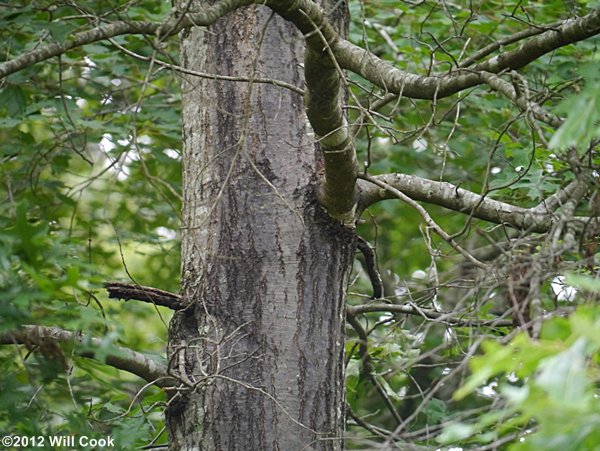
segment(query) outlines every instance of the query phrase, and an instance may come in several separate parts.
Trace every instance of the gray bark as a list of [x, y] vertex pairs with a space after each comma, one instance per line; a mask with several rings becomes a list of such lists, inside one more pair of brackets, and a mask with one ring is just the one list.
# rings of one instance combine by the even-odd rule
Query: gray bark
[[[167, 414], [171, 449], [240, 449], [255, 450], [340, 449], [344, 420], [343, 354], [344, 350], [344, 296], [355, 245], [354, 232], [332, 220], [319, 206], [316, 199], [318, 170], [323, 164], [304, 113], [303, 100], [299, 94], [276, 86], [185, 77], [183, 82], [184, 190], [182, 269], [182, 297], [193, 306], [176, 313], [170, 328], [169, 367], [180, 380], [182, 389], [170, 399]], [[196, 28], [182, 33], [182, 65], [189, 69], [226, 75], [268, 77], [303, 86], [303, 39], [293, 26], [265, 7], [254, 6], [231, 13], [206, 31]]]

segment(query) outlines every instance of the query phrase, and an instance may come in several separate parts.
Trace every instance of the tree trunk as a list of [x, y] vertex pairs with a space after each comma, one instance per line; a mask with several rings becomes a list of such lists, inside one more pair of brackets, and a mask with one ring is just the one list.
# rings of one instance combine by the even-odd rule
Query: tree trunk
[[[166, 410], [171, 449], [235, 449], [258, 450], [341, 449], [344, 420], [344, 297], [355, 246], [354, 232], [331, 220], [315, 200], [321, 158], [305, 115], [301, 94], [275, 85], [196, 78], [185, 75], [183, 80], [184, 186], [182, 270], [182, 294], [193, 306], [176, 314], [170, 326], [169, 365], [182, 382], [184, 388], [172, 397]], [[251, 6], [232, 13], [207, 30], [197, 28], [184, 32], [181, 43], [182, 63], [186, 68], [209, 73], [252, 78], [271, 78], [303, 87], [303, 38], [292, 26], [263, 6]]]

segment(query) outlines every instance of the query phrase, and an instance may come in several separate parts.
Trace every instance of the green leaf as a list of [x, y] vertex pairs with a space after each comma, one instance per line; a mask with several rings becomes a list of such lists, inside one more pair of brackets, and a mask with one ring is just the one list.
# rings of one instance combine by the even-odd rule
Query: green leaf
[[457, 390], [453, 395], [453, 399], [459, 401], [471, 393], [477, 388], [484, 384], [493, 376], [503, 372], [511, 368], [514, 364], [513, 354], [511, 348], [507, 346], [503, 346], [493, 341], [488, 341], [481, 344], [486, 356], [473, 358], [471, 362], [472, 374], [467, 380], [464, 385]]
[[436, 398], [432, 398], [427, 404], [424, 411], [428, 418], [428, 424], [437, 424], [441, 423], [448, 417], [449, 411], [448, 407], [445, 402], [441, 400]]
[[57, 22], [52, 22], [48, 24], [48, 29], [51, 35], [57, 42], [61, 44], [66, 41], [73, 31], [72, 27], [68, 26], [64, 21], [55, 21]]
[[453, 443], [462, 440], [471, 436], [476, 430], [474, 426], [470, 424], [459, 422], [455, 422], [446, 427], [445, 426], [443, 433], [439, 435], [435, 440], [442, 444]]
[[547, 394], [557, 402], [563, 404], [565, 407], [580, 404], [586, 402], [586, 393], [589, 389], [590, 385], [585, 373], [586, 365], [586, 340], [580, 337], [570, 348], [554, 356], [544, 360], [539, 364], [540, 372], [536, 378], [536, 384], [540, 387], [545, 390]]
[[382, 377], [378, 377], [377, 379], [383, 388], [385, 392], [390, 398], [395, 400], [397, 401], [401, 401], [402, 397], [392, 388], [386, 379]]
[[587, 150], [592, 140], [600, 137], [600, 77], [597, 70], [598, 63], [594, 62], [583, 67], [581, 70], [587, 82], [585, 88], [578, 94], [569, 97], [559, 105], [558, 112], [567, 114], [567, 118], [552, 138], [549, 144], [550, 148], [555, 150], [564, 151], [569, 148], [574, 148], [581, 152]]
[[22, 88], [18, 86], [10, 85], [3, 89], [0, 93], [0, 108], [4, 107], [10, 116], [17, 116], [22, 113], [25, 109], [27, 105], [26, 97]]
[[600, 280], [594, 277], [578, 274], [573, 273], [569, 273], [565, 275], [565, 283], [570, 286], [580, 289], [596, 293], [600, 293]]

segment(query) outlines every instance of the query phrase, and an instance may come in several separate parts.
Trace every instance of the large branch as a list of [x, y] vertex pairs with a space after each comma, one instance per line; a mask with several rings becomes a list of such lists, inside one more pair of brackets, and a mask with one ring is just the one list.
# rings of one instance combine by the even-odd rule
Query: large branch
[[[536, 232], [547, 232], [558, 217], [548, 210], [549, 205], [543, 203], [533, 208], [523, 208], [489, 198], [458, 187], [450, 183], [433, 181], [412, 175], [396, 173], [371, 177], [376, 181], [382, 182], [382, 186], [361, 180], [359, 184], [361, 195], [361, 210], [379, 201], [396, 198], [393, 193], [385, 189], [386, 184], [400, 191], [412, 199], [426, 202], [471, 215], [476, 218], [499, 224], [507, 224], [518, 229]], [[572, 190], [571, 185], [561, 198], [563, 202]], [[552, 207], [559, 207], [553, 201]]]
[[[339, 68], [351, 70], [388, 92], [412, 98], [434, 99], [448, 96], [464, 89], [483, 83], [501, 84], [491, 75], [507, 70], [516, 70], [545, 54], [562, 46], [570, 44], [600, 33], [600, 8], [582, 18], [566, 21], [524, 43], [516, 49], [499, 55], [468, 70], [461, 70], [439, 77], [421, 77], [395, 68], [366, 50], [353, 45], [339, 37], [322, 13], [310, 0], [297, 0], [293, 3], [271, 0], [266, 4], [292, 23], [304, 33], [307, 41], [307, 54], [305, 62], [307, 112], [310, 121], [322, 145], [325, 161], [325, 175], [320, 198], [321, 203], [333, 216], [343, 220], [351, 219], [355, 203], [357, 163], [353, 143], [340, 107], [339, 94], [341, 74]], [[546, 232], [554, 219], [545, 212], [521, 208], [493, 200], [447, 185], [439, 184], [431, 193], [417, 189], [411, 197], [440, 204], [459, 211], [467, 211], [477, 217], [499, 223], [508, 223], [521, 229]], [[519, 102], [524, 109], [533, 108], [536, 115], [553, 124], [558, 122], [536, 105], [517, 99], [515, 93], [509, 92], [509, 96]], [[380, 198], [388, 198], [389, 190], [385, 190], [383, 195], [378, 194], [381, 190], [374, 192]], [[395, 183], [402, 182], [400, 174], [395, 174]], [[412, 187], [417, 179], [411, 179], [408, 185]], [[370, 195], [363, 190], [362, 199]], [[389, 184], [390, 180], [381, 180]]]
[[[17, 330], [0, 333], [0, 345], [21, 344], [29, 346], [43, 346], [44, 342], [53, 344], [62, 343], [73, 343], [90, 346], [95, 349], [99, 349], [104, 346], [103, 342], [100, 338], [86, 337], [80, 334], [54, 327], [27, 325]], [[159, 387], [167, 387], [175, 385], [175, 380], [168, 376], [166, 365], [159, 363], [144, 355], [124, 347], [113, 347], [107, 354], [104, 363], [115, 368], [129, 372]], [[84, 350], [75, 351], [78, 356], [97, 360], [94, 351]]]
[[595, 9], [592, 13], [577, 19], [565, 20], [562, 25], [541, 34], [525, 42], [514, 50], [505, 52], [469, 69], [455, 71], [443, 76], [420, 76], [400, 70], [369, 52], [346, 41], [337, 40], [331, 44], [333, 52], [342, 68], [352, 71], [386, 91], [414, 99], [440, 99], [485, 82], [479, 72], [499, 73], [506, 70], [517, 70], [546, 54], [559, 48], [600, 34], [600, 9]]
[[305, 102], [308, 118], [316, 135], [323, 153], [324, 165], [324, 176], [319, 193], [319, 201], [331, 216], [345, 223], [353, 224], [356, 216], [356, 208], [358, 199], [356, 181], [359, 168], [353, 141], [342, 107], [343, 97], [338, 69], [327, 52], [319, 51], [309, 47], [305, 55], [305, 73], [306, 87]]
[[538, 35], [546, 31], [554, 29], [562, 24], [562, 20], [557, 22], [543, 25], [536, 25], [501, 39], [497, 40], [478, 50], [473, 54], [461, 61], [459, 66], [462, 68], [468, 67], [472, 65], [476, 62], [484, 58], [502, 48], [520, 41], [535, 35]]
[[72, 38], [68, 39], [63, 43], [53, 43], [39, 47], [0, 64], [0, 79], [37, 63], [63, 54], [72, 49], [120, 35], [127, 34], [155, 34], [160, 27], [160, 23], [134, 21], [130, 22], [120, 21], [100, 26], [84, 32], [76, 33]]
[[305, 95], [305, 104], [309, 121], [315, 133], [323, 154], [324, 164], [324, 177], [318, 194], [320, 203], [330, 215], [344, 223], [354, 224], [358, 199], [356, 181], [359, 168], [353, 141], [343, 109], [345, 90], [342, 86], [342, 71], [331, 50], [331, 44], [341, 38], [314, 2], [302, 0], [299, 4], [280, 0], [273, 0], [267, 3], [273, 10], [294, 24], [305, 35], [306, 45], [304, 68], [306, 88]]
[[311, 34], [316, 26], [331, 50], [340, 66], [357, 74], [388, 92], [419, 99], [433, 99], [446, 97], [465, 89], [484, 83], [478, 72], [500, 73], [506, 70], [517, 70], [546, 54], [559, 48], [600, 34], [600, 8], [581, 18], [565, 20], [561, 25], [552, 24], [553, 28], [523, 43], [516, 49], [502, 53], [469, 69], [460, 69], [442, 76], [421, 76], [400, 70], [366, 50], [341, 39], [328, 23], [320, 9], [316, 8], [311, 0], [297, 0], [283, 8], [280, 3], [289, 4], [280, 0], [271, 0], [266, 3], [285, 18], [291, 21], [305, 34]]

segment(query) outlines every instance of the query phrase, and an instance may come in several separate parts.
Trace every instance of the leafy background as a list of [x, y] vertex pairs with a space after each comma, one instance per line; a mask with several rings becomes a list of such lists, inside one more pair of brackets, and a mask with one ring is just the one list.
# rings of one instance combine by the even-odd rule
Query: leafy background
[[[108, 300], [102, 283], [111, 280], [130, 281], [178, 292], [181, 191], [180, 89], [177, 72], [163, 68], [152, 59], [177, 64], [177, 39], [161, 42], [138, 36], [123, 36], [77, 49], [9, 76], [0, 86], [0, 180], [0, 333], [25, 324], [54, 325], [103, 338], [103, 347], [95, 352], [100, 361], [115, 345], [124, 345], [160, 359], [164, 352], [169, 312], [152, 306]], [[506, 327], [453, 327], [414, 316], [371, 314], [359, 318], [369, 335], [369, 358], [380, 390], [366, 374], [355, 329], [348, 327], [347, 360], [347, 401], [355, 417], [349, 418], [347, 448], [372, 448], [398, 426], [380, 391], [404, 420], [401, 438], [440, 449], [589, 450], [600, 448], [600, 409], [597, 392], [600, 313], [597, 304], [597, 261], [592, 250], [591, 264], [581, 265], [583, 256], [575, 251], [560, 258], [568, 263], [550, 268], [541, 291], [544, 308], [551, 314], [538, 341]], [[533, 206], [572, 178], [562, 149], [576, 143], [593, 168], [598, 166], [597, 152], [585, 143], [597, 138], [600, 113], [597, 37], [550, 53], [521, 71], [533, 96], [550, 110], [568, 118], [558, 133], [543, 127], [546, 143], [536, 138], [527, 119], [506, 100], [484, 86], [436, 102], [402, 99], [382, 109], [377, 126], [364, 127], [356, 141], [360, 159], [371, 174], [396, 171], [448, 182], [523, 206]], [[123, 449], [166, 441], [163, 416], [165, 398], [158, 390], [125, 373], [75, 355], [72, 349], [32, 351], [26, 347], [0, 347], [0, 431], [26, 435], [110, 433]], [[530, 23], [545, 24], [587, 13], [598, 2], [520, 1], [380, 1], [351, 2], [351, 40], [402, 68], [421, 74], [445, 74], [476, 49], [528, 27]], [[424, 228], [420, 216], [409, 206], [390, 200], [370, 208], [358, 230], [375, 247], [389, 301], [449, 311], [460, 308], [483, 320], [497, 318], [506, 307], [504, 286], [474, 279], [451, 249]], [[170, 1], [38, 1], [0, 3], [0, 58], [5, 61], [42, 44], [65, 41], [73, 33], [115, 20], [161, 20], [171, 11]], [[518, 236], [511, 231], [437, 208], [427, 208], [438, 223], [470, 250]], [[349, 117], [358, 120], [357, 106], [371, 104], [380, 92], [350, 73]], [[360, 255], [356, 258], [348, 303], [354, 306], [367, 301], [371, 291]], [[356, 426], [356, 417], [372, 425], [365, 429]], [[592, 207], [582, 204], [580, 214]]]

